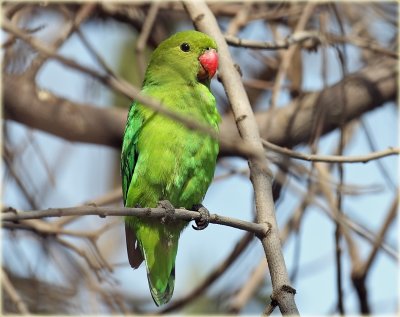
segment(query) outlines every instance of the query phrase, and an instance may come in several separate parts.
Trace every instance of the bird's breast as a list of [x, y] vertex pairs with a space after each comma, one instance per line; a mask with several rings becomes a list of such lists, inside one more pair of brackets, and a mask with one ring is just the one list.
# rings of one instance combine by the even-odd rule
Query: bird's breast
[[148, 167], [145, 177], [149, 178], [152, 186], [159, 188], [162, 197], [158, 200], [167, 199], [175, 206], [189, 208], [193, 205], [201, 202], [213, 177], [218, 151], [218, 143], [213, 139], [204, 135], [188, 129], [183, 125], [170, 120], [158, 122], [154, 119], [154, 124], [148, 124], [143, 132], [142, 137], [143, 147], [149, 152], [147, 161]]

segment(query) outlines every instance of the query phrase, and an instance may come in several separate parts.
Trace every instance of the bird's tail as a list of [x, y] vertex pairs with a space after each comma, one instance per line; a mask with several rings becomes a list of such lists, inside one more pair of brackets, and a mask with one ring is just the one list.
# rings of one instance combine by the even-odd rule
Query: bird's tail
[[150, 289], [152, 297], [157, 306], [159, 306], [165, 304], [169, 302], [173, 294], [175, 281], [175, 267], [173, 267], [173, 268], [170, 275], [168, 279], [167, 285], [165, 289], [159, 288], [155, 285], [154, 286], [150, 274], [147, 275]]
[[157, 306], [167, 303], [171, 298], [174, 290], [175, 274], [175, 261], [177, 252], [180, 230], [167, 225], [160, 225], [159, 221], [157, 225], [152, 225], [142, 226], [137, 233], [140, 247], [145, 260], [149, 285], [152, 297]]

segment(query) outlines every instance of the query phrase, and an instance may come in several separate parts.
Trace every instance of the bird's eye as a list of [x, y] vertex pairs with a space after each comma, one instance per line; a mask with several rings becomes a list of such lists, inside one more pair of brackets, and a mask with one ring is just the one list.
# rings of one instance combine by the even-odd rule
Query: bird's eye
[[183, 43], [180, 45], [180, 49], [185, 52], [188, 52], [190, 49], [190, 45], [187, 43]]

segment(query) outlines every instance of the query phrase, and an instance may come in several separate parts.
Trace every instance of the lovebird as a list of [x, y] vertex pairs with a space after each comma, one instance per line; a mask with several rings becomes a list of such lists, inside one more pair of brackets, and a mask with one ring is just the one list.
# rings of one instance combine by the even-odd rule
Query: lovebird
[[[133, 102], [129, 111], [123, 141], [121, 157], [121, 166], [123, 197], [125, 207], [155, 207], [166, 204], [171, 208], [184, 208], [192, 210], [203, 208], [201, 203], [213, 178], [219, 147], [217, 140], [208, 135], [188, 128], [182, 123], [155, 112], [139, 102]], [[210, 90], [210, 82], [218, 67], [217, 45], [212, 38], [200, 32], [191, 30], [177, 33], [160, 43], [151, 56], [145, 75], [141, 92], [161, 102], [166, 108], [203, 124], [218, 132], [218, 126], [221, 119], [216, 106], [216, 100]], [[145, 260], [148, 282], [152, 297], [157, 306], [167, 303], [173, 295], [175, 276], [175, 261], [177, 253], [179, 236], [189, 222], [181, 220], [162, 221], [162, 219], [127, 216], [125, 220], [126, 243], [129, 263], [135, 270]]]

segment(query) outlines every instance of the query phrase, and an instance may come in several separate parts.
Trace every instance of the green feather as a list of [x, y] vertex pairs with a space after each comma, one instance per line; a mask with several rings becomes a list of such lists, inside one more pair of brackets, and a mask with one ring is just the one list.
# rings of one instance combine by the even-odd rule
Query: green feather
[[[133, 207], [139, 205], [143, 207], [156, 207], [159, 200], [168, 200], [176, 207], [191, 209], [193, 205], [201, 203], [213, 178], [219, 147], [215, 139], [187, 128], [182, 124], [155, 112], [140, 103], [134, 102], [129, 111], [124, 137], [121, 158], [122, 186], [125, 207]], [[207, 48], [217, 48], [214, 40], [204, 34], [194, 31], [184, 31], [176, 34], [159, 45], [152, 55], [145, 77], [142, 92], [160, 101], [169, 109], [208, 125], [217, 131], [220, 120], [214, 97], [210, 91], [209, 80], [201, 83], [196, 79], [200, 66], [198, 58]], [[173, 293], [175, 274], [175, 261], [180, 233], [188, 223], [184, 220], [165, 223], [158, 219], [151, 219], [132, 217], [125, 217], [126, 224], [135, 232], [141, 252], [145, 260], [151, 293], [156, 304], [160, 305], [169, 301]], [[183, 52], [179, 46], [184, 42], [190, 44], [191, 52]]]

